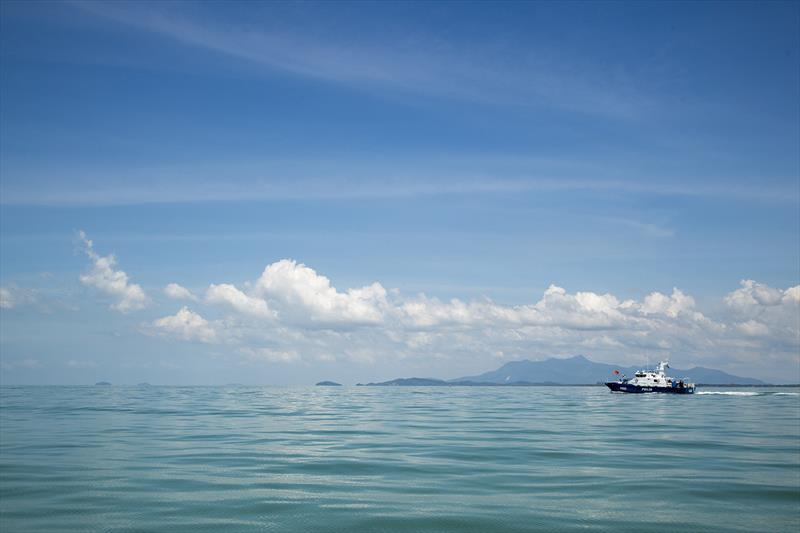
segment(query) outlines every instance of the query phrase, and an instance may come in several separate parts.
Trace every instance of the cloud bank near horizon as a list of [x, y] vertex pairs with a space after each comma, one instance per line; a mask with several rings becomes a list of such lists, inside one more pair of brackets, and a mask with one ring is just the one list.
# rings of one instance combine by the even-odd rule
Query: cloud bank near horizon
[[654, 291], [638, 301], [589, 291], [570, 292], [552, 283], [534, 303], [504, 306], [489, 299], [466, 301], [455, 298], [445, 301], [421, 293], [410, 297], [376, 282], [360, 288], [337, 289], [329, 279], [308, 266], [288, 258], [267, 265], [258, 278], [239, 287], [229, 284], [209, 284], [204, 297], [172, 314], [142, 325], [143, 333], [191, 341], [230, 346], [247, 359], [274, 362], [305, 362], [342, 360], [375, 364], [386, 358], [421, 358], [452, 359], [487, 356], [503, 360], [528, 357], [531, 353], [564, 354], [580, 352], [611, 354], [635, 363], [644, 353], [655, 356], [686, 355], [694, 362], [730, 360], [751, 363], [756, 360], [795, 367], [799, 364], [800, 285], [781, 289], [747, 279], [723, 298], [725, 312], [713, 319], [699, 310], [693, 297], [676, 287], [669, 295]]
[[[79, 282], [111, 300], [110, 308], [125, 316], [140, 333], [150, 337], [222, 349], [244, 363], [310, 364], [340, 362], [371, 365], [401, 361], [423, 363], [484, 361], [488, 365], [516, 359], [582, 353], [623, 363], [639, 363], [644, 355], [654, 358], [676, 356], [684, 363], [730, 367], [766, 364], [788, 370], [787, 379], [797, 381], [791, 370], [800, 368], [800, 285], [780, 289], [748, 278], [720, 299], [720, 309], [710, 315], [699, 309], [693, 297], [676, 286], [669, 294], [654, 291], [639, 299], [622, 299], [613, 294], [588, 291], [571, 292], [553, 283], [529, 304], [505, 305], [487, 298], [468, 300], [435, 298], [422, 293], [408, 295], [377, 282], [360, 287], [338, 289], [332, 281], [309, 266], [288, 258], [268, 264], [257, 278], [245, 283], [211, 283], [203, 290], [191, 290], [173, 281], [164, 286], [161, 297], [155, 291], [148, 294], [121, 269], [113, 253], [102, 257], [83, 231], [78, 236], [90, 264], [89, 272], [79, 275]], [[19, 287], [1, 287], [3, 310], [15, 309]], [[160, 315], [155, 313], [177, 303], [180, 307], [172, 314]], [[136, 317], [135, 311], [150, 313], [153, 318]]]

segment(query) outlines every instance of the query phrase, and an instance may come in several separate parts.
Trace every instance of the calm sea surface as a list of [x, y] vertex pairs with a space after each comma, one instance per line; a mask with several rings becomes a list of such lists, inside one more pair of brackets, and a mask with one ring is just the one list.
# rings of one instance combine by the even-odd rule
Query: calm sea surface
[[8, 387], [0, 389], [0, 531], [475, 531], [800, 531], [800, 398], [798, 389], [705, 389], [693, 396], [611, 394], [602, 387], [462, 388], [276, 388], [238, 387]]

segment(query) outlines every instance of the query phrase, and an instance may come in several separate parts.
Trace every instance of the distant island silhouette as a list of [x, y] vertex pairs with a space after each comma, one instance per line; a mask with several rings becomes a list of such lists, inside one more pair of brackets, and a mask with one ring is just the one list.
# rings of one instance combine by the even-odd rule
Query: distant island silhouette
[[[495, 370], [476, 375], [447, 380], [435, 378], [401, 378], [377, 383], [357, 384], [357, 386], [520, 386], [595, 385], [612, 379], [615, 370], [622, 375], [632, 375], [643, 367], [627, 367], [605, 363], [593, 362], [581, 354], [567, 358], [551, 358], [541, 361], [522, 360], [507, 363]], [[695, 367], [687, 370], [670, 369], [670, 374], [677, 378], [686, 378], [698, 384], [705, 385], [761, 386], [768, 385], [759, 379], [732, 375], [720, 370], [701, 367]]]
[[342, 386], [341, 384], [336, 382], [330, 381], [321, 381], [317, 383], [316, 382], [316, 386]]

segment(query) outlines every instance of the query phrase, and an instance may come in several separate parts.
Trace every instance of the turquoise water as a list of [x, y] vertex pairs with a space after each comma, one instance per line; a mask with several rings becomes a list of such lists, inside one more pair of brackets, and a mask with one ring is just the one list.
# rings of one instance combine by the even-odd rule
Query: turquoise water
[[602, 387], [458, 388], [71, 387], [8, 387], [0, 389], [0, 530], [11, 532], [39, 531], [503, 531], [795, 531], [800, 530], [800, 397], [797, 389], [708, 389], [695, 396], [611, 394]]

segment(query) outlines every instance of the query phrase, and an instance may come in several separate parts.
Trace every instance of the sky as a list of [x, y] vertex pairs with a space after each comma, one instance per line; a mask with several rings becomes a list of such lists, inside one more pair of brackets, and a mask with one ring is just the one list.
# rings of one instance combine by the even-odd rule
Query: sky
[[676, 369], [703, 366], [777, 383], [800, 382], [800, 4], [795, 2], [603, 3], [532, 3], [2, 2], [0, 6], [0, 384], [116, 383], [308, 385], [325, 378], [347, 384], [412, 376], [452, 378], [488, 371], [514, 360], [584, 355], [594, 361], [635, 365], [667, 358]]

